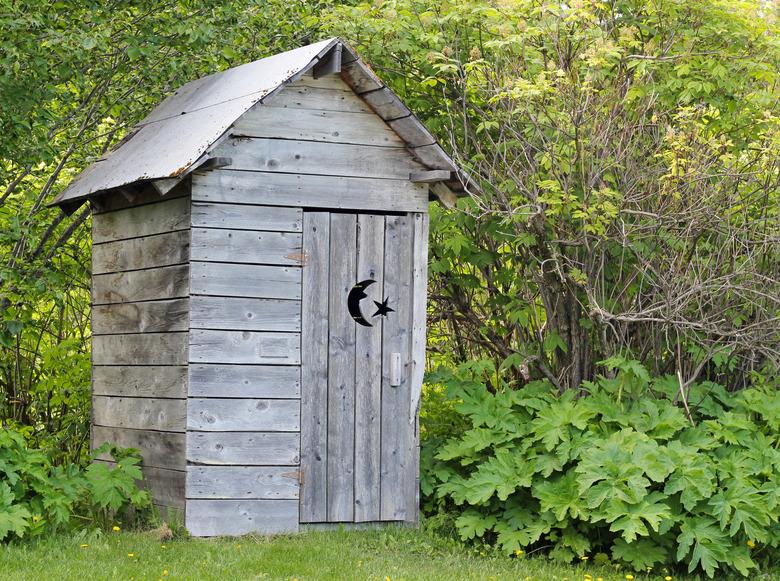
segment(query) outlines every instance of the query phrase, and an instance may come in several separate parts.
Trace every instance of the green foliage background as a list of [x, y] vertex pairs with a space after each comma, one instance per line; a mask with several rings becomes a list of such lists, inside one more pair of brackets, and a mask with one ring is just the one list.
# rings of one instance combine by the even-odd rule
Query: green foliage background
[[[84, 461], [89, 415], [89, 307], [90, 221], [88, 207], [69, 217], [45, 206], [78, 172], [109, 149], [161, 99], [184, 81], [337, 34], [349, 41], [430, 128], [481, 188], [452, 210], [432, 205], [428, 362], [442, 369], [426, 392], [423, 416], [426, 503], [430, 510], [458, 510], [461, 535], [511, 549], [548, 542], [557, 558], [574, 558], [592, 547], [631, 564], [679, 560], [711, 573], [716, 566], [746, 571], [753, 565], [746, 540], [775, 548], [777, 459], [754, 451], [775, 448], [778, 429], [765, 407], [774, 403], [780, 364], [780, 144], [778, 10], [773, 2], [727, 0], [591, 1], [548, 3], [536, 0], [219, 1], [0, 1], [0, 421], [59, 466]], [[696, 457], [697, 473], [686, 474]]]
[[518, 390], [505, 385], [492, 394], [485, 387], [485, 378], [500, 382], [505, 373], [486, 362], [470, 362], [455, 370], [442, 370], [429, 377], [453, 405], [437, 406], [440, 424], [449, 424], [452, 429], [428, 431], [423, 447], [422, 489], [430, 508], [457, 512], [455, 524], [462, 538], [497, 544], [507, 554], [522, 554], [548, 548], [551, 558], [568, 563], [587, 556], [603, 563], [617, 562], [641, 572], [664, 565], [686, 564], [690, 572], [701, 567], [711, 578], [719, 568], [749, 576], [757, 561], [763, 564], [780, 542], [778, 491], [780, 487], [779, 421], [780, 395], [774, 390], [745, 389], [733, 395], [717, 384], [702, 382], [692, 388], [697, 405], [691, 418], [672, 403], [680, 387], [673, 375], [652, 379], [639, 362], [616, 358], [604, 364], [618, 373], [612, 380], [603, 376], [582, 386], [587, 398], [570, 390], [559, 396], [547, 381], [534, 382]]

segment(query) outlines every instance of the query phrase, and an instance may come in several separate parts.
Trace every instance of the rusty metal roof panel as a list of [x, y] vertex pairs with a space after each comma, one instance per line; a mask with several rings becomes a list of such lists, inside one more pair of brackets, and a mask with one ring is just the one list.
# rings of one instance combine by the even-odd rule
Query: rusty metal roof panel
[[144, 180], [175, 177], [185, 174], [240, 116], [256, 103], [294, 77], [306, 71], [340, 41], [333, 38], [243, 65], [187, 83], [166, 99], [130, 132], [129, 136], [107, 155], [87, 168], [72, 181], [69, 186], [54, 199], [52, 205], [76, 202], [96, 193]]

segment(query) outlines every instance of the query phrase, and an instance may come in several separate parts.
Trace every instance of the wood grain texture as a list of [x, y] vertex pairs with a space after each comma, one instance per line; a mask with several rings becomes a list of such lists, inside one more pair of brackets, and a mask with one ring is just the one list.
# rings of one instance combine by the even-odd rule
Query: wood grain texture
[[252, 170], [293, 174], [344, 176], [407, 179], [411, 172], [423, 170], [424, 166], [415, 160], [405, 147], [379, 147], [373, 146], [315, 142], [311, 141], [256, 138], [229, 138], [215, 149], [215, 155], [231, 157], [231, 170]]
[[404, 147], [404, 143], [388, 125], [374, 113], [362, 113], [304, 109], [281, 111], [277, 108], [267, 108], [260, 105], [251, 109], [236, 122], [231, 130], [231, 135], [250, 137], [353, 144], [386, 147]]
[[94, 306], [92, 312], [92, 330], [94, 335], [109, 334], [186, 331], [188, 329], [189, 299], [182, 298], [178, 299]]
[[151, 235], [190, 228], [190, 202], [188, 197], [181, 197], [119, 211], [94, 215], [92, 232], [93, 244]]
[[189, 176], [168, 192], [165, 196], [161, 196], [155, 187], [151, 184], [147, 184], [139, 188], [138, 191], [127, 197], [114, 191], [103, 194], [91, 199], [90, 202], [93, 210], [93, 214], [100, 214], [108, 212], [116, 211], [147, 204], [156, 203], [171, 199], [188, 196], [190, 188], [190, 180]]
[[189, 368], [189, 397], [216, 397], [231, 398], [235, 397], [254, 398], [300, 398], [301, 382], [301, 370], [299, 366], [265, 365], [202, 365], [191, 364]]
[[426, 356], [427, 284], [428, 258], [428, 241], [429, 223], [427, 214], [414, 214], [413, 218], [412, 283], [413, 302], [412, 309], [412, 327], [411, 348], [412, 358], [410, 386], [410, 406], [409, 413], [410, 423], [416, 422], [425, 370]]
[[192, 226], [197, 227], [234, 229], [261, 230], [284, 232], [300, 232], [302, 228], [302, 209], [276, 206], [254, 206], [227, 204], [193, 203], [192, 208]]
[[331, 217], [330, 232], [329, 299], [328, 375], [327, 478], [328, 521], [351, 521], [354, 517], [355, 377], [355, 322], [348, 311], [346, 298], [356, 282], [356, 215], [333, 213]]
[[290, 432], [263, 433], [257, 432], [191, 432], [187, 432], [187, 460], [191, 463], [210, 465], [273, 465], [298, 466], [300, 459], [300, 437], [298, 433]]
[[133, 366], [95, 366], [92, 370], [92, 384], [93, 394], [98, 395], [168, 398], [187, 398], [187, 366], [150, 366], [135, 365]]
[[410, 115], [389, 122], [390, 127], [396, 132], [407, 146], [412, 147], [430, 145], [436, 143], [435, 139], [430, 133], [414, 115]]
[[187, 483], [186, 494], [188, 499], [286, 499], [297, 500], [299, 496], [299, 471], [293, 467], [270, 466], [266, 467], [228, 466], [190, 466], [187, 471]]
[[192, 329], [190, 333], [190, 363], [276, 364], [281, 365], [296, 365], [300, 363], [300, 334], [292, 333], [205, 330]]
[[186, 297], [189, 291], [189, 267], [185, 264], [145, 270], [96, 275], [92, 278], [92, 300], [94, 305], [123, 303], [127, 302], [166, 299]]
[[203, 537], [222, 535], [243, 535], [251, 533], [267, 534], [298, 532], [298, 500], [214, 500], [194, 499], [187, 501], [185, 525], [192, 536]]
[[376, 90], [382, 88], [383, 84], [368, 66], [361, 61], [357, 60], [346, 64], [342, 67], [341, 76], [343, 80], [358, 94]]
[[[136, 448], [140, 450], [143, 468], [152, 467], [180, 470], [185, 470], [186, 466], [185, 455], [185, 433], [165, 432], [125, 428], [101, 426], [97, 425], [92, 427], [92, 448], [95, 449], [104, 443], [109, 442], [124, 448]], [[111, 459], [110, 454], [103, 454], [99, 458], [107, 460]]]
[[[355, 419], [354, 520], [359, 522], [380, 520], [380, 455], [382, 336], [382, 317], [371, 318], [372, 327], [356, 325], [355, 358]], [[369, 279], [377, 281], [367, 289], [367, 294], [379, 301], [384, 300], [383, 283], [384, 259], [384, 234], [385, 216], [369, 215], [358, 215], [357, 281]], [[364, 300], [364, 308], [374, 307], [371, 300]], [[369, 317], [370, 311], [366, 311], [365, 316]]]
[[189, 260], [189, 244], [190, 233], [188, 229], [179, 231], [94, 245], [93, 250], [93, 274], [145, 269], [185, 263]]
[[299, 265], [301, 261], [301, 236], [297, 233], [275, 232], [262, 232], [239, 230], [192, 228], [192, 261], [205, 261], [280, 265]]
[[92, 337], [93, 365], [183, 365], [187, 363], [187, 332], [177, 332], [175, 333], [154, 333], [115, 335], [97, 335]]
[[[414, 460], [412, 427], [407, 420], [410, 403], [410, 393], [412, 281], [412, 243], [413, 233], [411, 217], [407, 216], [387, 216], [386, 221], [385, 244], [385, 294], [396, 299], [392, 305], [396, 311], [384, 321], [383, 334], [381, 476], [381, 520], [416, 520], [416, 514], [409, 514], [408, 495], [415, 494], [414, 488], [416, 469], [412, 464]], [[397, 386], [392, 386], [391, 375], [391, 362], [394, 356], [399, 356], [401, 361], [400, 380]]]
[[300, 402], [296, 399], [249, 399], [237, 398], [227, 399], [205, 398], [189, 398], [187, 404], [187, 429], [198, 431], [241, 431], [254, 432], [258, 431], [269, 432], [281, 431], [286, 432], [296, 432], [300, 430]]
[[396, 119], [410, 115], [412, 113], [391, 90], [386, 87], [378, 91], [373, 91], [362, 96], [362, 98], [379, 116], [386, 120]]
[[299, 81], [288, 86], [268, 100], [263, 102], [262, 106], [272, 108], [301, 109], [352, 112], [372, 112], [370, 108], [345, 85], [343, 89], [339, 88], [327, 88], [308, 86]]
[[290, 85], [293, 87], [311, 87], [324, 89], [348, 91], [354, 95], [354, 93], [348, 84], [347, 84], [341, 79], [339, 75], [326, 75], [315, 79], [312, 74], [308, 73]]
[[382, 211], [427, 212], [428, 204], [428, 188], [423, 184], [414, 184], [408, 181], [409, 174], [414, 170], [407, 170], [402, 179], [395, 180], [319, 175], [305, 175], [219, 169], [193, 177], [193, 200], [246, 204], [260, 203], [271, 205]]
[[190, 326], [194, 329], [211, 329], [265, 331], [300, 331], [301, 325], [301, 301], [289, 300], [224, 297], [214, 297], [194, 296], [191, 300], [191, 309]]
[[301, 269], [297, 267], [269, 266], [263, 265], [211, 263], [203, 262], [191, 262], [192, 294], [257, 298], [301, 299]]
[[302, 269], [303, 285], [303, 304], [307, 306], [302, 312], [301, 397], [301, 470], [304, 476], [304, 483], [301, 493], [301, 522], [323, 522], [327, 520], [327, 467], [328, 319], [328, 294], [330, 242], [330, 215], [326, 212], [305, 212], [304, 218], [303, 245], [307, 260]]
[[93, 424], [97, 426], [120, 428], [130, 428], [138, 430], [153, 430], [171, 432], [185, 432], [186, 400], [170, 399], [140, 398], [115, 397], [111, 396], [93, 396]]

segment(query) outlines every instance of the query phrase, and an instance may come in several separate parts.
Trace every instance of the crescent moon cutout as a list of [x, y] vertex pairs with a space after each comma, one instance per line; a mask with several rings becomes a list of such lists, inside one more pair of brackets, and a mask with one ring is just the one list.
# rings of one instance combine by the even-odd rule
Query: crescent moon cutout
[[368, 287], [376, 282], [374, 279], [366, 279], [356, 284], [349, 292], [347, 301], [348, 303], [348, 309], [351, 316], [358, 324], [368, 327], [373, 326], [363, 316], [360, 307], [360, 302], [368, 296], [364, 291]]

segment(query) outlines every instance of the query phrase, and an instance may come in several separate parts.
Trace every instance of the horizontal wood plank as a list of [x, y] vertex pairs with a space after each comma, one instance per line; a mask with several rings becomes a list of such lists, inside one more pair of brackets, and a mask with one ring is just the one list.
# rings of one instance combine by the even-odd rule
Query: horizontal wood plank
[[256, 431], [271, 432], [280, 431], [291, 432], [300, 430], [300, 402], [296, 399], [243, 399], [189, 398], [187, 408], [187, 429], [198, 431]]
[[96, 214], [93, 218], [93, 244], [164, 233], [188, 228], [190, 224], [190, 202], [188, 197], [181, 197], [119, 211], [102, 214]]
[[265, 331], [300, 331], [301, 325], [301, 305], [300, 301], [291, 300], [196, 296], [191, 299], [191, 329], [211, 329]]
[[349, 91], [354, 94], [350, 87], [336, 74], [330, 74], [315, 78], [312, 74], [308, 73], [289, 85], [289, 87], [311, 87], [335, 90], [342, 90]]
[[301, 378], [300, 366], [268, 365], [201, 365], [191, 364], [189, 370], [189, 393], [191, 397], [296, 398], [300, 396]]
[[252, 171], [239, 171], [220, 169], [193, 177], [193, 199], [199, 201], [226, 202], [240, 204], [255, 204], [259, 202], [269, 205], [294, 206], [358, 210], [413, 212], [428, 212], [428, 187], [423, 184], [415, 184], [408, 181], [410, 173], [416, 170], [408, 170], [403, 179], [394, 180], [316, 175], [298, 175]]
[[299, 265], [301, 261], [301, 237], [299, 233], [274, 232], [259, 232], [239, 230], [193, 228], [192, 233], [192, 260], [203, 261], [278, 265], [286, 266]]
[[371, 108], [344, 85], [344, 88], [327, 88], [304, 85], [299, 82], [285, 88], [259, 106], [272, 108], [305, 109], [371, 113]]
[[189, 258], [189, 229], [180, 231], [94, 245], [93, 250], [93, 274], [144, 269], [186, 263]]
[[117, 397], [109, 396], [93, 396], [93, 424], [97, 426], [120, 428], [131, 428], [139, 430], [153, 430], [169, 432], [185, 432], [186, 423], [186, 400]]
[[265, 465], [298, 466], [300, 459], [300, 435], [294, 432], [273, 432], [269, 433], [253, 432], [197, 432], [189, 431], [187, 435], [187, 460], [191, 463], [206, 465]]
[[423, 170], [424, 166], [415, 160], [405, 147], [382, 147], [294, 140], [255, 138], [229, 138], [215, 149], [214, 155], [230, 157], [232, 161], [230, 168], [234, 170], [251, 170], [300, 174], [383, 178], [408, 179], [410, 172]]
[[277, 466], [261, 467], [233, 466], [189, 466], [187, 474], [187, 498], [194, 499], [299, 499], [299, 471], [293, 467], [281, 467]]
[[278, 109], [259, 106], [248, 111], [236, 122], [231, 130], [231, 135], [258, 138], [271, 138], [390, 147], [405, 147], [404, 143], [396, 134], [380, 117], [373, 113], [363, 113], [302, 109], [282, 112]]
[[[142, 458], [142, 466], [180, 470], [184, 470], [186, 466], [185, 445], [185, 433], [165, 432], [95, 425], [92, 429], [92, 440], [93, 448], [97, 448], [105, 442], [109, 442], [123, 448], [139, 448]], [[103, 454], [99, 458], [107, 460], [111, 459], [110, 454]]]
[[92, 331], [94, 335], [107, 334], [185, 331], [188, 327], [189, 298], [107, 305], [97, 305], [92, 308]]
[[194, 262], [191, 264], [192, 274], [192, 294], [255, 298], [301, 299], [301, 268], [265, 265]]
[[300, 363], [300, 335], [296, 333], [203, 330], [193, 329], [190, 333], [190, 363], [276, 364], [283, 365], [296, 365]]
[[176, 298], [188, 296], [189, 290], [189, 269], [187, 265], [170, 266], [146, 270], [113, 273], [93, 276], [92, 283], [92, 300], [94, 305], [123, 303], [127, 302]]
[[194, 499], [187, 501], [185, 525], [192, 536], [201, 537], [224, 535], [243, 535], [253, 533], [265, 534], [298, 532], [298, 500], [212, 500]]
[[228, 204], [196, 203], [192, 205], [192, 227], [256, 230], [287, 232], [300, 232], [302, 228], [302, 209], [296, 208], [273, 206], [252, 206]]
[[93, 394], [98, 395], [168, 398], [187, 398], [187, 366], [152, 366], [134, 365], [132, 366], [95, 366], [92, 370], [92, 384]]
[[93, 365], [183, 365], [187, 363], [187, 332], [178, 332], [176, 333], [153, 333], [118, 335], [97, 335], [92, 337], [92, 349]]

